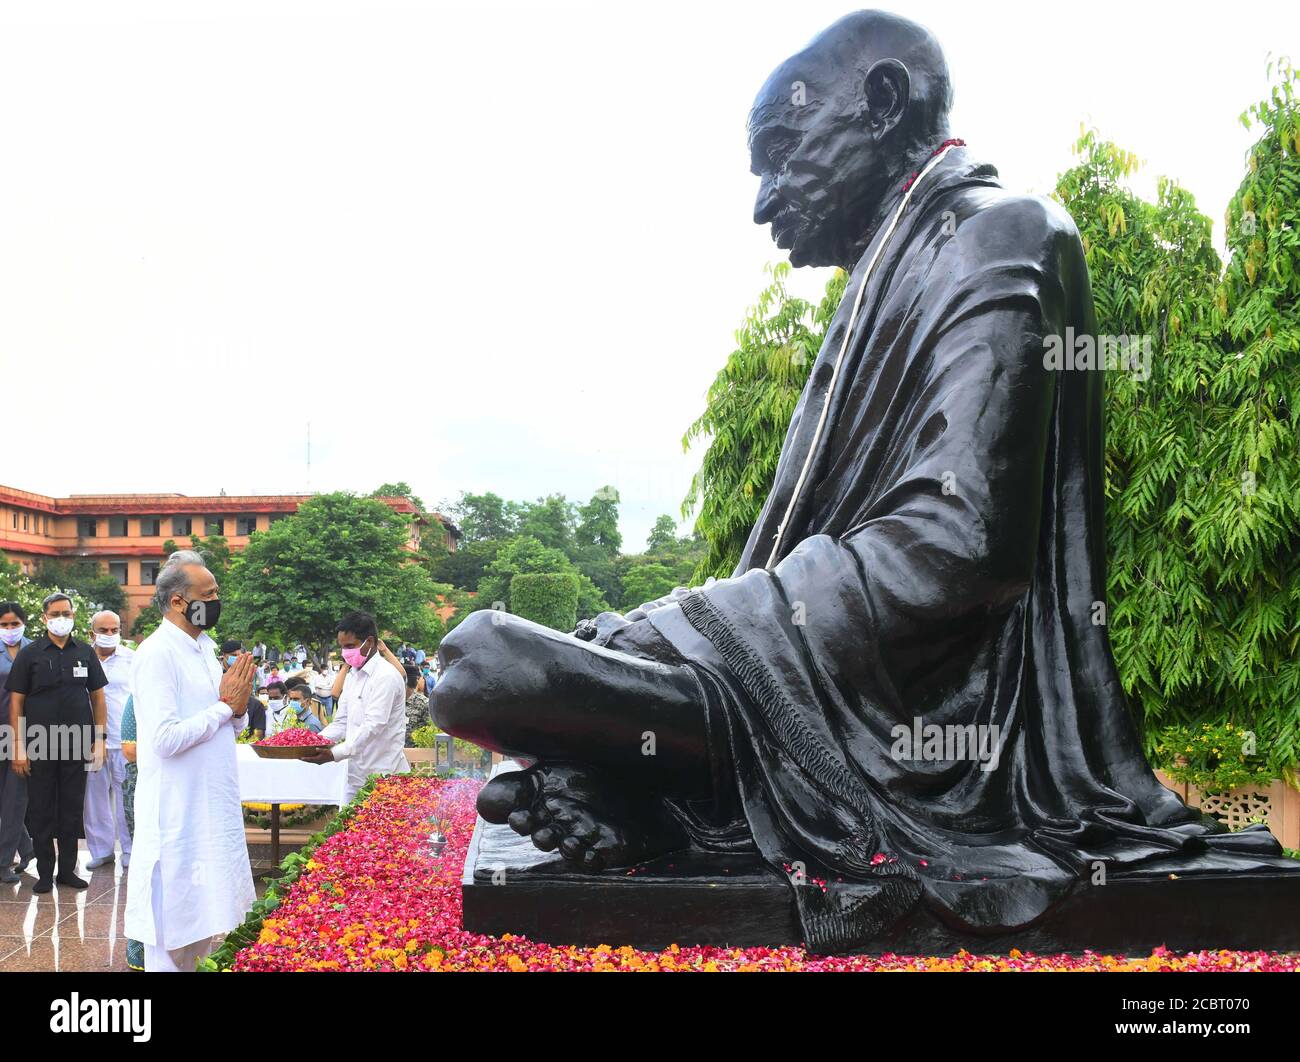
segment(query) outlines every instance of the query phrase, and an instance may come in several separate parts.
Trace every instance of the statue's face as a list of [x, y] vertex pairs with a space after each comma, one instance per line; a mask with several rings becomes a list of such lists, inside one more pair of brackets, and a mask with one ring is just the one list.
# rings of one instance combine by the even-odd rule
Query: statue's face
[[753, 216], [756, 224], [770, 224], [774, 242], [789, 254], [793, 266], [852, 266], [857, 248], [888, 190], [889, 141], [872, 136], [867, 114], [865, 89], [856, 72], [835, 70], [804, 55], [788, 61], [772, 75], [756, 99], [750, 121], [751, 171], [761, 179]]

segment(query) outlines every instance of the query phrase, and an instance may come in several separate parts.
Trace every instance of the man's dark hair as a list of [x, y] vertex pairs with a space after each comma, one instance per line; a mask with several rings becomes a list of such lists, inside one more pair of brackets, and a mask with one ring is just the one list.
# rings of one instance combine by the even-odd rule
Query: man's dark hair
[[369, 638], [377, 638], [378, 634], [375, 618], [370, 613], [358, 610], [345, 614], [339, 622], [336, 629], [338, 633], [350, 633], [363, 641]]
[[409, 665], [404, 665], [404, 669], [406, 677], [406, 685], [408, 689], [414, 689], [418, 684], [420, 677], [420, 671], [416, 666]]
[[49, 609], [50, 605], [61, 601], [65, 601], [70, 605], [75, 606], [73, 599], [67, 594], [60, 591], [49, 594], [43, 599], [42, 606], [43, 612]]
[[242, 649], [242, 645], [240, 641], [235, 639], [229, 639], [222, 642], [220, 646], [220, 655], [226, 655], [232, 653], [239, 653]]
[[268, 684], [267, 689], [268, 694], [273, 694], [277, 689], [282, 695], [286, 690], [285, 684], [279, 681], [275, 681]]
[[10, 613], [16, 615], [19, 620], [25, 624], [28, 618], [26, 612], [21, 605], [14, 601], [2, 601], [0, 604], [0, 617]]
[[304, 680], [300, 678], [296, 678], [284, 684], [286, 693], [296, 689], [301, 691], [306, 695], [308, 699], [311, 699], [311, 690], [309, 684]]

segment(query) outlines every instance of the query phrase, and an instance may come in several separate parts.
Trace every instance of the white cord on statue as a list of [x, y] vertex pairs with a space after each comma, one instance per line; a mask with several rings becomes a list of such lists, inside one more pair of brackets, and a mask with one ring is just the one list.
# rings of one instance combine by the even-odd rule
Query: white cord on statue
[[774, 536], [775, 540], [766, 567], [769, 571], [776, 563], [785, 530], [799, 499], [824, 428], [842, 363], [855, 326], [867, 282], [890, 239], [913, 193], [925, 178], [957, 144], [951, 144], [935, 155], [920, 172], [905, 193], [864, 272], [856, 293], [849, 321], [833, 367], [831, 377], [816, 428], [802, 468], [786, 510]]

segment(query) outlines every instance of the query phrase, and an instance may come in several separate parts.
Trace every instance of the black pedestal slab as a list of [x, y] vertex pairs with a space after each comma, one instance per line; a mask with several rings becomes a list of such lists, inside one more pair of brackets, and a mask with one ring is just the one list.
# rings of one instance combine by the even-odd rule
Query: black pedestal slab
[[[480, 823], [468, 853], [463, 881], [464, 925], [468, 931], [497, 935], [509, 932], [556, 945], [627, 945], [658, 951], [672, 944], [741, 947], [800, 943], [801, 937], [789, 886], [777, 874], [755, 859], [681, 854], [658, 860], [631, 874], [615, 870], [598, 875], [578, 875], [503, 827]], [[1279, 860], [1277, 872], [1182, 875], [1112, 876], [1105, 886], [1083, 885], [1034, 925], [997, 935], [973, 935], [948, 926], [923, 905], [865, 950], [871, 954], [947, 955], [961, 950], [1003, 954], [1013, 948], [1042, 954], [1085, 951], [1136, 954], [1164, 945], [1175, 951], [1211, 949], [1300, 951], [1300, 874], [1294, 862]]]

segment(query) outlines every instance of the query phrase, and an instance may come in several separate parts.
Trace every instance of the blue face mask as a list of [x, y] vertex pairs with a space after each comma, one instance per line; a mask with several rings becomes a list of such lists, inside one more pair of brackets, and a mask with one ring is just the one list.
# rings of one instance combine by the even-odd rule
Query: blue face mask
[[237, 658], [235, 655], [231, 655], [226, 658], [226, 662], [228, 666], [233, 666], [236, 662]]

